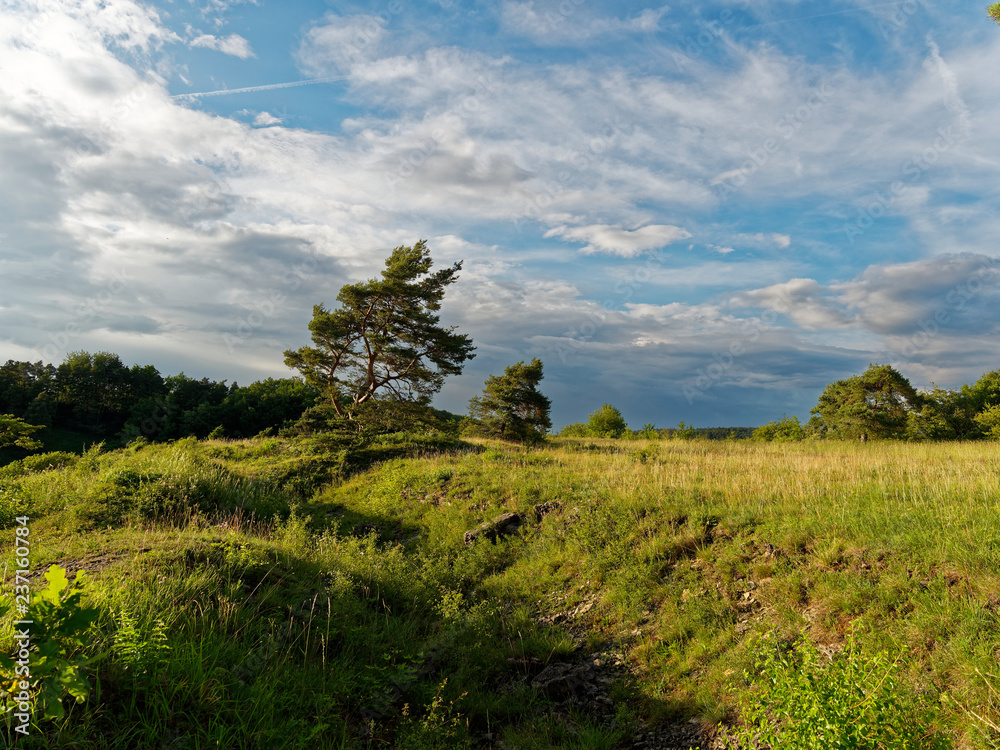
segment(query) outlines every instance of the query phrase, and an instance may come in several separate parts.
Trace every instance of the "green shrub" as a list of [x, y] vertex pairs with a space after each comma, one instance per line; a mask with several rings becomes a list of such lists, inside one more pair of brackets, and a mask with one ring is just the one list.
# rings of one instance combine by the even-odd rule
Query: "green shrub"
[[986, 408], [972, 419], [979, 425], [988, 439], [1000, 440], [1000, 404]]
[[455, 710], [456, 703], [466, 696], [465, 692], [453, 700], [446, 702], [442, 695], [448, 681], [447, 677], [440, 685], [432, 701], [427, 707], [423, 716], [411, 716], [409, 706], [404, 704], [403, 711], [404, 720], [399, 733], [399, 746], [420, 750], [450, 750], [454, 748], [471, 747], [467, 735], [467, 722], [462, 722], [463, 716]]
[[780, 420], [770, 422], [757, 428], [753, 432], [751, 439], [755, 441], [772, 441], [783, 442], [804, 440], [805, 432], [796, 415], [789, 417], [783, 415]]
[[[91, 689], [82, 671], [88, 661], [79, 653], [85, 644], [85, 636], [97, 619], [100, 610], [80, 605], [85, 583], [85, 573], [79, 572], [71, 585], [66, 576], [66, 571], [57, 565], [51, 565], [45, 576], [49, 586], [34, 594], [25, 619], [31, 622], [29, 629], [33, 654], [30, 661], [30, 684], [27, 689], [43, 719], [59, 720], [65, 716], [63, 701], [68, 694], [78, 703], [85, 702]], [[19, 691], [24, 686], [15, 675], [16, 662], [10, 656], [0, 655], [0, 678], [4, 686], [15, 685]], [[5, 692], [0, 697], [4, 702], [8, 721], [13, 719], [11, 712], [16, 703], [13, 692]], [[9, 609], [9, 603], [3, 601], [2, 609]]]
[[586, 423], [578, 422], [569, 424], [563, 427], [561, 431], [558, 433], [560, 437], [589, 437], [590, 435], [588, 426]]
[[51, 470], [73, 465], [79, 457], [72, 453], [58, 451], [28, 456], [0, 468], [0, 478], [16, 478], [29, 474]]
[[29, 513], [30, 507], [21, 482], [0, 477], [0, 528], [5, 529], [12, 527], [15, 523], [15, 517]]
[[589, 435], [596, 437], [615, 438], [621, 437], [627, 429], [627, 425], [620, 411], [612, 405], [605, 403], [596, 411], [590, 415], [587, 425]]
[[897, 680], [901, 655], [894, 657], [883, 651], [872, 654], [863, 653], [852, 634], [844, 651], [829, 661], [803, 636], [789, 648], [776, 642], [772, 634], [756, 644], [754, 670], [744, 672], [746, 683], [737, 690], [743, 724], [737, 734], [741, 747], [767, 747], [793, 750], [947, 750], [952, 744], [933, 730], [939, 707], [920, 703], [914, 694]]

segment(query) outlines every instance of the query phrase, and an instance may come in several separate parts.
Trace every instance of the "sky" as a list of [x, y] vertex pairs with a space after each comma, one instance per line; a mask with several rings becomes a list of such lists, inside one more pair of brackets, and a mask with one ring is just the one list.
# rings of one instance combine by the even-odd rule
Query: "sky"
[[0, 358], [60, 363], [72, 351], [113, 351], [125, 362], [241, 384], [296, 374], [283, 365], [283, 351], [308, 344], [313, 304], [334, 305], [341, 286], [377, 276], [392, 248], [426, 239], [436, 266], [464, 263], [441, 308], [442, 322], [472, 336], [478, 356], [438, 394], [434, 405], [462, 414], [487, 377], [520, 360], [542, 359], [556, 429], [611, 402], [631, 425], [755, 426], [787, 414], [805, 420], [827, 383], [861, 372], [872, 362], [894, 365], [917, 387], [957, 387], [999, 367], [1000, 105], [1000, 33], [980, 3], [737, 0], [662, 4], [565, 0], [329, 2], [256, 0], [4, 0], [0, 5]]

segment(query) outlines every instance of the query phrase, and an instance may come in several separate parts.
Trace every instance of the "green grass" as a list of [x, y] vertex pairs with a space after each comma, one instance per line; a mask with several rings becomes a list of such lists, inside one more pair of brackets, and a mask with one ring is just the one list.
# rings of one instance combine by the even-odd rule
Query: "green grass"
[[[1000, 678], [1000, 446], [993, 444], [796, 443], [564, 440], [533, 450], [479, 440], [471, 444], [395, 435], [360, 452], [319, 440], [183, 441], [84, 454], [75, 460], [23, 462], [0, 470], [0, 522], [9, 527], [17, 514], [31, 516], [32, 569], [44, 570], [51, 562], [92, 571], [88, 601], [102, 613], [85, 646], [91, 695], [61, 722], [40, 724], [22, 747], [150, 748], [267, 747], [625, 747], [640, 723], [697, 721], [737, 732], [760, 688], [752, 681], [763, 638], [782, 654], [800, 641], [830, 656], [855, 648], [863, 666], [893, 654], [894, 693], [928, 733], [957, 748], [1000, 748]], [[626, 661], [610, 689], [618, 700], [613, 719], [554, 705], [528, 683], [542, 666], [601, 649], [619, 649]], [[462, 533], [505, 511], [523, 512], [528, 520], [513, 537], [465, 546]], [[562, 508], [537, 522], [532, 507], [553, 500]], [[805, 718], [790, 715], [778, 723], [789, 733]], [[12, 645], [10, 625], [0, 624], [4, 647]]]

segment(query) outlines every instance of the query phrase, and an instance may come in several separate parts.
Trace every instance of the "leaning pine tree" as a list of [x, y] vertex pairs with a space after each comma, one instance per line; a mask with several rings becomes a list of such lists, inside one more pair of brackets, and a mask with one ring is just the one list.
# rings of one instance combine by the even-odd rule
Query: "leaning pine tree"
[[380, 278], [343, 286], [337, 298], [340, 308], [328, 311], [323, 305], [314, 305], [313, 318], [309, 325], [314, 346], [285, 352], [285, 364], [300, 371], [307, 383], [319, 389], [338, 418], [353, 423], [358, 430], [368, 427], [391, 429], [418, 413], [429, 412], [429, 400], [441, 387], [446, 376], [461, 373], [465, 361], [474, 357], [471, 338], [441, 326], [438, 314], [447, 286], [456, 281], [461, 262], [435, 272], [424, 240], [410, 247], [396, 247], [386, 262]]
[[531, 444], [540, 442], [552, 425], [549, 415], [551, 401], [536, 389], [542, 378], [542, 362], [535, 357], [528, 365], [522, 361], [507, 367], [502, 376], [491, 375], [486, 381], [482, 395], [470, 399], [469, 412], [475, 434]]

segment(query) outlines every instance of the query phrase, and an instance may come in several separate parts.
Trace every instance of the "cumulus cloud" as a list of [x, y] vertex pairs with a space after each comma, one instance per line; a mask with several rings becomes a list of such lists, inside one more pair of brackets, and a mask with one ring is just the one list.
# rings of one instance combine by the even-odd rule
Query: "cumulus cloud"
[[921, 324], [938, 317], [947, 316], [949, 327], [960, 328], [987, 326], [987, 330], [995, 330], [1000, 320], [1000, 307], [994, 304], [1000, 300], [1000, 265], [996, 259], [979, 254], [964, 253], [942, 255], [928, 259], [899, 264], [871, 266], [855, 279], [831, 287], [839, 302], [855, 313], [859, 322], [871, 331], [881, 334], [911, 334], [920, 329]]
[[662, 247], [677, 241], [688, 238], [692, 235], [682, 228], [670, 225], [648, 225], [632, 230], [610, 225], [591, 225], [580, 227], [558, 226], [545, 233], [546, 237], [557, 236], [575, 242], [588, 243], [580, 251], [586, 254], [606, 253], [627, 257], [634, 257], [646, 251]]
[[281, 118], [275, 116], [268, 112], [260, 112], [254, 117], [253, 124], [258, 127], [265, 127], [282, 124]]
[[357, 64], [377, 58], [381, 42], [385, 34], [383, 18], [369, 15], [342, 16], [329, 12], [321, 23], [312, 27], [305, 34], [297, 54], [300, 68], [310, 75], [319, 76], [328, 75], [332, 72], [348, 72]]
[[766, 308], [786, 315], [798, 325], [808, 330], [820, 330], [841, 328], [851, 324], [851, 319], [839, 306], [836, 301], [828, 299], [825, 291], [818, 282], [812, 279], [798, 278], [763, 288], [746, 292], [736, 296], [733, 300], [734, 305]]
[[189, 42], [189, 46], [217, 50], [229, 55], [244, 59], [255, 57], [248, 40], [237, 34], [230, 34], [224, 37], [217, 37], [211, 34], [200, 34]]
[[962, 253], [943, 255], [907, 263], [871, 265], [852, 280], [822, 285], [814, 279], [799, 278], [734, 295], [730, 301], [731, 306], [764, 308], [786, 315], [799, 326], [810, 331], [856, 328], [881, 336], [890, 348], [899, 337], [911, 336], [932, 326], [936, 332], [947, 330], [957, 343], [966, 335], [978, 335], [1000, 329], [1000, 265], [996, 258], [979, 254]]

